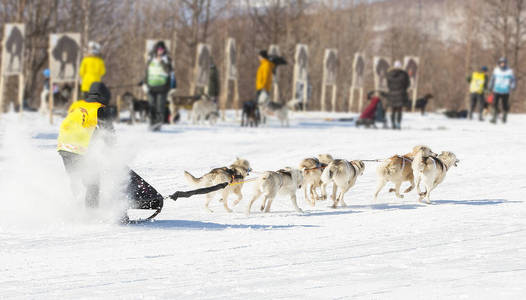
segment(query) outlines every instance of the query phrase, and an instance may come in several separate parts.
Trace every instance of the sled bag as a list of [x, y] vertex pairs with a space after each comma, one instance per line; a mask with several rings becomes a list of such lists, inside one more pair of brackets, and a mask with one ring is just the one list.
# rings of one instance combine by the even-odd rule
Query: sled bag
[[129, 206], [129, 208], [136, 209], [151, 209], [153, 210], [162, 208], [163, 204], [163, 196], [154, 188], [135, 172], [132, 170], [129, 171], [130, 179], [127, 189], [127, 195]]

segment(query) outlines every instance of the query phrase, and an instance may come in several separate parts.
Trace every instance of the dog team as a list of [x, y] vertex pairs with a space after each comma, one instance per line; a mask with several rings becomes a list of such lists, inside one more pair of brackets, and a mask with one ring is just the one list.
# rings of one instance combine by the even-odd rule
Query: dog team
[[[332, 183], [332, 209], [340, 206], [345, 207], [344, 195], [355, 185], [358, 178], [363, 174], [365, 167], [364, 161], [358, 160], [334, 159], [330, 154], [321, 154], [316, 157], [307, 158], [301, 161], [298, 168], [287, 167], [276, 171], [265, 171], [259, 177], [252, 179], [247, 179], [252, 170], [247, 160], [239, 158], [228, 167], [216, 168], [198, 178], [185, 171], [184, 174], [187, 181], [197, 187], [205, 187], [227, 182], [231, 183], [224, 189], [214, 193], [207, 194], [205, 208], [212, 213], [209, 204], [216, 194], [221, 194], [220, 200], [227, 212], [233, 212], [228, 203], [229, 194], [235, 194], [236, 198], [233, 205], [237, 205], [243, 198], [241, 190], [244, 184], [250, 181], [254, 181], [254, 193], [246, 208], [246, 215], [250, 214], [252, 206], [259, 198], [263, 199], [260, 207], [260, 211], [269, 212], [272, 204], [277, 196], [289, 197], [293, 207], [298, 212], [303, 212], [297, 202], [296, 193], [297, 189], [303, 189], [305, 201], [314, 207], [317, 201], [327, 200], [327, 188]], [[457, 165], [459, 161], [453, 153], [445, 151], [439, 154], [434, 153], [428, 146], [419, 145], [414, 147], [411, 152], [404, 155], [395, 155], [382, 161], [377, 168], [378, 185], [374, 194], [375, 202], [379, 193], [388, 182], [392, 182], [395, 186], [388, 191], [394, 192], [397, 198], [404, 198], [400, 193], [400, 188], [403, 182], [409, 182], [410, 186], [403, 193], [408, 193], [416, 188], [419, 202], [424, 202], [431, 204], [430, 193], [443, 181], [448, 170], [452, 167]]]

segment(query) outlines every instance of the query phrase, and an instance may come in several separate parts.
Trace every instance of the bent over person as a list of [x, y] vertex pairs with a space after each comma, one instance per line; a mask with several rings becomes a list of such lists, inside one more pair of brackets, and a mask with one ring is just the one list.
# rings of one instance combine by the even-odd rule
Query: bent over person
[[[59, 133], [57, 150], [63, 161], [66, 171], [70, 177], [72, 190], [75, 196], [80, 193], [80, 182], [86, 187], [85, 207], [94, 208], [98, 207], [99, 201], [99, 171], [96, 163], [87, 158], [86, 154], [92, 154], [90, 146], [95, 138], [102, 135], [101, 130], [113, 131], [113, 127], [111, 114], [107, 106], [111, 96], [110, 92], [104, 84], [100, 82], [93, 82], [85, 100], [80, 100], [72, 104], [68, 111], [68, 114], [61, 124]], [[112, 136], [107, 136], [105, 142], [109, 143], [108, 137]]]

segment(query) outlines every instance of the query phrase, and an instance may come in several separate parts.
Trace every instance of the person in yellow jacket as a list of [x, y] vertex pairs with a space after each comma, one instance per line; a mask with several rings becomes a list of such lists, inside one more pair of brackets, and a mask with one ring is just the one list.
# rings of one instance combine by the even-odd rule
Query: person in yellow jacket
[[106, 72], [104, 61], [100, 56], [100, 46], [97, 42], [90, 41], [88, 45], [88, 55], [83, 58], [80, 68], [79, 73], [81, 80], [81, 99], [84, 99], [87, 95], [93, 82], [100, 82], [102, 78]]
[[484, 97], [484, 93], [487, 88], [488, 84], [488, 77], [487, 73], [488, 69], [485, 65], [479, 71], [475, 71], [468, 78], [470, 93], [470, 102], [469, 119], [471, 120], [475, 109], [478, 102], [479, 108], [479, 120], [483, 122], [483, 111], [486, 105], [486, 101]]
[[259, 100], [260, 95], [264, 92], [268, 96], [270, 92], [272, 85], [273, 70], [275, 66], [269, 59], [268, 54], [266, 50], [261, 50], [259, 53], [259, 58], [260, 64], [257, 71], [256, 79], [256, 83], [257, 99]]
[[69, 109], [66, 117], [61, 124], [59, 133], [57, 151], [62, 158], [66, 170], [71, 180], [71, 184], [74, 194], [78, 194], [80, 181], [86, 188], [86, 193], [85, 202], [87, 207], [94, 208], [98, 207], [99, 195], [99, 180], [98, 171], [96, 165], [85, 156], [90, 148], [92, 142], [102, 129], [113, 131], [111, 112], [107, 106], [110, 100], [111, 94], [107, 87], [102, 82], [94, 82], [91, 86], [89, 91], [85, 100], [80, 100], [72, 104]]

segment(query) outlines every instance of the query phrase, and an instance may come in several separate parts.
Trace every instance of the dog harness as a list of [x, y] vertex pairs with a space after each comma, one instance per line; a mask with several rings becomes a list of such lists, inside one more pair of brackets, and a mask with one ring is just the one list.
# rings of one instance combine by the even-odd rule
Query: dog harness
[[402, 160], [402, 171], [405, 167], [406, 160], [407, 161], [411, 163], [412, 163], [412, 160], [404, 156], [397, 155], [397, 157], [401, 158]]

